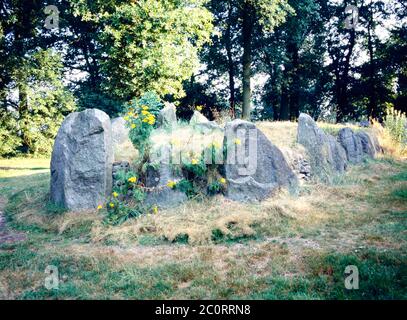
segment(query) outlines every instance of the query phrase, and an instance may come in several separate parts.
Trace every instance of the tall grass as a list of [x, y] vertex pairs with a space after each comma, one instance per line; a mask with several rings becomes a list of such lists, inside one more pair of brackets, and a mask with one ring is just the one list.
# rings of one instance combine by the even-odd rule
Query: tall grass
[[386, 113], [382, 126], [378, 121], [373, 121], [373, 127], [379, 140], [380, 144], [383, 148], [385, 152], [397, 158], [402, 159], [407, 159], [407, 118], [406, 114], [394, 109], [393, 107], [388, 107]]

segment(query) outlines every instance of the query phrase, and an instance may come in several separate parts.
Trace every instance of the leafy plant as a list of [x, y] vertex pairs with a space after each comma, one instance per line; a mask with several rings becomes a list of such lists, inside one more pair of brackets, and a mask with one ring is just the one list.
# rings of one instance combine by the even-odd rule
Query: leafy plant
[[[105, 219], [106, 224], [118, 225], [132, 218], [136, 218], [144, 214], [159, 212], [157, 206], [147, 206], [144, 202], [146, 195], [142, 186], [136, 173], [132, 171], [120, 171], [115, 175], [116, 183], [110, 200], [106, 205], [107, 211], [107, 215]], [[102, 207], [98, 208], [102, 210]]]
[[385, 129], [387, 130], [393, 139], [397, 142], [402, 144], [407, 145], [407, 119], [406, 114], [398, 110], [395, 110], [393, 106], [388, 106], [384, 122]]
[[191, 198], [197, 195], [198, 193], [194, 185], [194, 182], [186, 179], [184, 179], [175, 184], [174, 190], [178, 190], [184, 193], [190, 198]]
[[376, 120], [373, 120], [373, 128], [377, 135], [381, 146], [384, 149], [385, 153], [392, 155], [394, 157], [403, 159], [403, 158], [407, 157], [407, 123], [406, 114], [396, 110], [389, 104], [387, 110], [383, 123], [383, 125]]
[[156, 121], [159, 113], [164, 105], [158, 95], [153, 92], [148, 92], [138, 99], [134, 99], [125, 106], [125, 111], [124, 118], [128, 127], [130, 128], [130, 132], [129, 137], [135, 147], [140, 151], [141, 159], [146, 155], [150, 146], [150, 139], [151, 133], [156, 126]]

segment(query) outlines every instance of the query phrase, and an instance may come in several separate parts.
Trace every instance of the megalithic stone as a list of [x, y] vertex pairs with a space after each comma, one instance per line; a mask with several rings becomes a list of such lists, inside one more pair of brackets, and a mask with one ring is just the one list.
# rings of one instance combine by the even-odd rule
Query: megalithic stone
[[287, 163], [281, 151], [273, 144], [266, 137], [253, 123], [241, 120], [235, 120], [226, 124], [224, 143], [227, 150], [227, 154], [225, 166], [225, 175], [228, 182], [227, 197], [233, 200], [243, 202], [251, 202], [264, 200], [269, 197], [280, 188], [287, 188], [293, 192], [297, 192], [298, 179]]
[[347, 167], [347, 162], [346, 151], [338, 141], [331, 135], [325, 133], [319, 128], [314, 120], [308, 115], [303, 113], [299, 115], [298, 124], [297, 140], [299, 144], [303, 145], [307, 151], [311, 164], [311, 168], [312, 174], [325, 181], [330, 181], [334, 175], [343, 173]]
[[51, 162], [51, 202], [67, 209], [76, 211], [96, 208], [100, 205], [104, 204], [106, 200], [110, 195], [112, 190], [112, 178], [113, 152], [111, 121], [107, 114], [97, 109], [89, 109], [82, 112], [75, 112], [66, 117], [57, 135], [54, 146]]

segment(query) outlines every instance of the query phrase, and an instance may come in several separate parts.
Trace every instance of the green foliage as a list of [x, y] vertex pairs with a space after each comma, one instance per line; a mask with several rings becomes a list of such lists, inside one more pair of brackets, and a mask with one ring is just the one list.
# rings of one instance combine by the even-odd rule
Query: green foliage
[[110, 96], [108, 92], [93, 87], [89, 84], [83, 83], [78, 90], [74, 92], [75, 96], [77, 100], [78, 111], [89, 109], [97, 109], [101, 110], [105, 112], [112, 118], [118, 116], [122, 112], [122, 108], [123, 104], [121, 100], [115, 99]]
[[21, 151], [30, 153], [36, 155], [48, 155], [52, 152], [53, 141], [64, 118], [64, 116], [75, 109], [75, 104], [73, 96], [66, 88], [62, 80], [63, 67], [60, 55], [55, 53], [50, 50], [39, 50], [25, 58], [22, 66], [16, 71], [15, 78], [18, 82], [17, 83], [20, 99], [18, 107], [14, 109], [3, 109], [0, 113], [0, 136], [7, 136], [0, 145], [0, 156], [5, 156], [17, 153], [21, 146]]
[[[206, 196], [213, 196], [222, 192], [226, 191], [226, 187], [227, 183], [226, 179], [222, 178], [219, 172], [220, 170], [220, 165], [210, 164], [205, 164], [205, 152], [203, 152], [201, 156], [183, 157], [182, 158], [181, 170], [185, 178], [177, 182], [173, 181], [168, 182], [167, 186], [171, 188], [185, 193], [189, 198], [193, 198], [199, 195]], [[214, 154], [220, 151], [213, 146], [211, 148]]]
[[399, 111], [388, 105], [386, 115], [384, 119], [384, 124], [385, 128], [389, 133], [392, 138], [397, 142], [406, 146], [407, 148], [407, 119], [406, 114]]
[[204, 178], [206, 174], [207, 170], [207, 166], [206, 166], [204, 157], [203, 155], [200, 157], [194, 157], [191, 159], [185, 159], [183, 162], [183, 168], [187, 173], [187, 175], [190, 175], [195, 178]]
[[[107, 214], [105, 218], [105, 223], [113, 225], [118, 225], [132, 218], [136, 218], [144, 214], [152, 213], [157, 214], [158, 210], [157, 206], [146, 206], [144, 202], [146, 195], [138, 176], [134, 171], [118, 171], [115, 176], [115, 186], [110, 201], [106, 204]], [[98, 209], [102, 209], [101, 205]]]
[[190, 198], [191, 198], [195, 197], [198, 193], [198, 192], [195, 187], [193, 181], [187, 180], [188, 179], [183, 179], [177, 183], [174, 188], [174, 189], [184, 193]]
[[107, 76], [101, 86], [110, 92], [113, 96], [126, 101], [133, 96], [139, 96], [148, 91], [156, 91], [162, 96], [168, 94], [178, 96], [183, 95], [182, 82], [190, 77], [198, 65], [197, 53], [204, 43], [208, 41], [212, 28], [212, 15], [204, 6], [204, 0], [188, 0], [184, 1], [162, 0], [142, 0], [135, 3], [119, 1], [98, 1], [91, 3], [84, 0], [80, 0], [71, 4], [74, 9], [74, 14], [79, 15], [84, 22], [96, 24], [99, 28], [100, 32], [97, 39], [106, 58], [100, 59], [101, 73]]
[[220, 193], [223, 188], [223, 184], [218, 181], [214, 181], [216, 182], [209, 183], [207, 188], [209, 196], [210, 195], [215, 195]]
[[142, 156], [141, 157], [143, 160], [144, 155], [148, 150], [150, 146], [150, 136], [156, 124], [156, 120], [160, 111], [164, 105], [158, 95], [153, 92], [148, 92], [138, 99], [134, 99], [125, 106], [125, 113], [124, 118], [126, 121], [127, 125], [130, 129], [129, 137], [133, 144], [140, 152]]
[[18, 133], [18, 119], [16, 119], [16, 115], [10, 112], [7, 112], [0, 110], [0, 156], [5, 157], [16, 155], [18, 151], [18, 149], [22, 144], [22, 140]]

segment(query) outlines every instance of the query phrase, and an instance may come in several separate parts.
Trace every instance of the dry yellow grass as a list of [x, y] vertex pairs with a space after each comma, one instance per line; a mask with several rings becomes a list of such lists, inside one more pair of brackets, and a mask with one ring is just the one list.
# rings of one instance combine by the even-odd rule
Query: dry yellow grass
[[[262, 230], [269, 236], [279, 235], [282, 231], [281, 225], [289, 221], [295, 221], [292, 231], [296, 232], [298, 228], [312, 228], [337, 218], [344, 209], [348, 212], [371, 210], [376, 213], [377, 208], [369, 208], [369, 204], [360, 202], [356, 209], [352, 201], [355, 197], [363, 198], [367, 196], [365, 188], [357, 183], [377, 183], [380, 179], [380, 172], [389, 171], [392, 167], [377, 162], [368, 173], [354, 168], [346, 175], [353, 177], [353, 171], [358, 171], [356, 184], [345, 187], [320, 185], [316, 184], [303, 186], [310, 192], [294, 197], [284, 192], [277, 195], [260, 204], [243, 204], [230, 201], [220, 196], [202, 201], [191, 201], [173, 209], [164, 210], [155, 215], [147, 215], [127, 222], [120, 226], [110, 227], [102, 223], [103, 215], [95, 211], [91, 211], [79, 214], [69, 213], [53, 216], [39, 213], [47, 195], [42, 195], [35, 197], [28, 195], [26, 201], [16, 208], [17, 213], [13, 217], [17, 223], [25, 225], [36, 225], [46, 230], [53, 231], [61, 234], [66, 233], [83, 225], [90, 225], [90, 236], [93, 243], [102, 243], [106, 241], [113, 241], [126, 246], [136, 242], [143, 236], [147, 235], [173, 242], [183, 237], [187, 237], [189, 243], [195, 245], [206, 245], [212, 243], [216, 234], [232, 239], [256, 236], [257, 231]], [[283, 150], [288, 149], [304, 152], [296, 142], [297, 123], [288, 122], [258, 122], [258, 126], [266, 135], [269, 139]], [[194, 147], [211, 143], [215, 139], [222, 139], [221, 132], [213, 135], [203, 135], [185, 127], [180, 127], [171, 136], [163, 131], [152, 137], [160, 145], [172, 143], [176, 140], [181, 145], [191, 145], [189, 140], [193, 136], [202, 143], [195, 143]]]
[[256, 123], [256, 125], [267, 137], [273, 144], [280, 148], [292, 147], [296, 145], [297, 137], [297, 123], [288, 121], [278, 122], [261, 121]]
[[372, 129], [374, 133], [377, 137], [381, 146], [384, 150], [385, 153], [396, 159], [403, 160], [407, 160], [407, 146], [402, 144], [399, 142], [394, 140], [388, 131], [378, 122], [374, 120], [373, 125], [373, 129]]
[[[283, 192], [259, 204], [245, 204], [233, 202], [221, 197], [186, 203], [177, 208], [161, 211], [155, 215], [143, 216], [115, 227], [102, 224], [103, 212], [66, 213], [52, 214], [45, 206], [49, 184], [49, 176], [44, 174], [26, 177], [5, 178], [0, 190], [9, 199], [8, 215], [11, 221], [27, 233], [28, 241], [14, 246], [1, 248], [0, 298], [46, 298], [51, 295], [43, 289], [44, 267], [54, 260], [61, 269], [61, 287], [57, 298], [118, 299], [128, 298], [163, 299], [285, 298], [331, 298], [342, 297], [342, 286], [338, 295], [327, 295], [315, 293], [316, 288], [326, 287], [330, 294], [333, 281], [323, 273], [326, 268], [332, 268], [332, 256], [320, 265], [319, 259], [333, 252], [342, 259], [361, 248], [391, 252], [396, 259], [393, 270], [398, 270], [405, 245], [405, 230], [402, 218], [406, 208], [405, 197], [395, 196], [395, 192], [406, 190], [405, 163], [381, 159], [357, 166], [352, 166], [348, 172], [332, 184], [306, 184], [301, 189], [300, 195], [295, 197]], [[290, 130], [292, 138], [297, 125], [277, 123], [269, 125], [268, 135], [272, 141], [274, 136]], [[369, 269], [380, 273], [384, 264], [378, 257], [377, 264]], [[258, 296], [252, 294], [276, 289], [276, 295]], [[335, 271], [342, 274], [342, 265], [335, 264]], [[176, 241], [187, 235], [188, 244]], [[394, 276], [388, 284], [398, 283]], [[278, 291], [274, 283], [282, 286]], [[315, 266], [309, 263], [317, 259]]]

